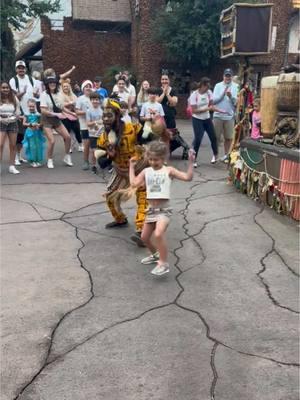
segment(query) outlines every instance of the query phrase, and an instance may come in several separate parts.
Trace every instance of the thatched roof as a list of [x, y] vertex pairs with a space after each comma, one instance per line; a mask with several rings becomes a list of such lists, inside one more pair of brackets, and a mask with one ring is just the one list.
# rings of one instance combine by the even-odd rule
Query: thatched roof
[[94, 21], [111, 22], [131, 22], [131, 17], [130, 0], [73, 0], [73, 19], [76, 20]]

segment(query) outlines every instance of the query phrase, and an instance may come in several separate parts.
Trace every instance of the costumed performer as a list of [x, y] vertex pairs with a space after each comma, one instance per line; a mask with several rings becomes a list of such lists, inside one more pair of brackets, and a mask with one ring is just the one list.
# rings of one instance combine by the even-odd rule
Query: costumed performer
[[[97, 141], [97, 147], [101, 150], [105, 150], [107, 158], [112, 160], [114, 168], [112, 175], [107, 187], [107, 191], [105, 195], [108, 208], [109, 208], [114, 220], [106, 225], [106, 229], [123, 227], [129, 224], [126, 216], [121, 208], [121, 202], [123, 194], [122, 190], [130, 188], [129, 177], [129, 159], [136, 156], [139, 160], [136, 167], [136, 173], [140, 172], [148, 165], [147, 160], [143, 158], [140, 150], [137, 145], [138, 143], [138, 136], [141, 132], [142, 125], [138, 123], [125, 123], [122, 119], [120, 104], [115, 99], [108, 99], [105, 104], [102, 117], [103, 121], [104, 129]], [[138, 246], [144, 246], [141, 237], [141, 233], [144, 223], [147, 205], [145, 188], [139, 188], [136, 193], [137, 210], [135, 220], [136, 233], [131, 238]], [[104, 151], [101, 155], [103, 158]], [[95, 154], [97, 157], [97, 149]]]

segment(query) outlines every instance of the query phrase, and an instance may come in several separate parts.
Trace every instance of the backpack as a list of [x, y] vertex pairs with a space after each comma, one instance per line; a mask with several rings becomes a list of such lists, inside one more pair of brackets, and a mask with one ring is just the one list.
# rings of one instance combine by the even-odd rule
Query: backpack
[[[15, 84], [17, 92], [19, 89], [19, 81], [17, 76], [14, 76]], [[34, 85], [32, 77], [29, 75], [28, 76], [29, 80], [32, 86], [33, 88], [34, 86]]]

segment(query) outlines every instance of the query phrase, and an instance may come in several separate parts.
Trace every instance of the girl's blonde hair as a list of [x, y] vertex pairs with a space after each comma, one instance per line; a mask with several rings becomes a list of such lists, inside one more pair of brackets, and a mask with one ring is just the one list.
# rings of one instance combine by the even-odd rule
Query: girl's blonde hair
[[[76, 96], [73, 91], [71, 86], [70, 81], [69, 79], [65, 79], [67, 80], [63, 80], [60, 87], [59, 92], [60, 97], [64, 100], [62, 101], [73, 101], [76, 97]], [[63, 91], [63, 86], [66, 85], [67, 85], [69, 89], [69, 94], [65, 94]]]
[[147, 150], [147, 155], [153, 154], [154, 155], [157, 157], [165, 159], [168, 153], [168, 149], [166, 144], [162, 142], [158, 141], [153, 141], [148, 145]]
[[[140, 87], [139, 94], [138, 92], [137, 99], [138, 103], [142, 103], [141, 104], [147, 101], [148, 101], [148, 95], [146, 91], [144, 90], [143, 85], [146, 82], [150, 83], [146, 80], [144, 81], [143, 81]], [[149, 86], [150, 88], [150, 85]]]

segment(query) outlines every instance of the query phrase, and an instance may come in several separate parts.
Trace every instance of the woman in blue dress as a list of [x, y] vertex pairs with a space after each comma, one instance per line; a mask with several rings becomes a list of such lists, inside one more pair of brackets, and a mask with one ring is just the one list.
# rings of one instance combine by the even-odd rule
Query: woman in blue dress
[[38, 167], [42, 165], [44, 161], [45, 147], [45, 142], [46, 140], [41, 129], [40, 116], [36, 109], [36, 103], [34, 99], [30, 99], [28, 102], [29, 115], [25, 115], [23, 124], [26, 128], [24, 139], [22, 143], [25, 150], [26, 156], [32, 167]]

